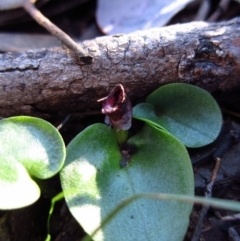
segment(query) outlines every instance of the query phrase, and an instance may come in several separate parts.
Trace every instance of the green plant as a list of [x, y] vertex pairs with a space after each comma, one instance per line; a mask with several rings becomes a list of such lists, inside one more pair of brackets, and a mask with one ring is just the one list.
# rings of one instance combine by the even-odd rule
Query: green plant
[[194, 196], [194, 185], [192, 167], [185, 145], [189, 147], [197, 147], [205, 145], [215, 140], [220, 130], [222, 119], [220, 110], [214, 99], [205, 90], [186, 84], [171, 84], [162, 87], [151, 94], [144, 103], [137, 105], [133, 110], [134, 117], [145, 122], [141, 131], [128, 139], [126, 131], [131, 125], [131, 107], [125, 92], [121, 85], [116, 86], [108, 97], [102, 99], [103, 103], [102, 112], [107, 115], [105, 122], [113, 127], [112, 129], [102, 124], [95, 124], [87, 128], [73, 139], [67, 148], [66, 162], [60, 173], [60, 177], [64, 194], [68, 207], [75, 218], [89, 235], [94, 234], [92, 238], [97, 241], [107, 240], [181, 240], [184, 236], [187, 228], [192, 205], [191, 203], [185, 203], [175, 200], [168, 201], [164, 200], [138, 199], [127, 206], [105, 225], [97, 229], [113, 209], [124, 200], [141, 193], [161, 193]]
[[[0, 121], [0, 194], [0, 209], [12, 209], [26, 206], [36, 201], [40, 194], [40, 190], [35, 181], [51, 177], [60, 171], [60, 176], [63, 192], [53, 198], [48, 221], [48, 225], [55, 201], [65, 197], [68, 206], [72, 214], [90, 236], [86, 240], [92, 236], [93, 240], [112, 240], [116, 241], [125, 240], [182, 240], [186, 231], [193, 202], [206, 203], [203, 199], [194, 197], [194, 183], [191, 163], [185, 146], [192, 147], [198, 147], [212, 142], [217, 136], [220, 130], [222, 119], [220, 109], [212, 97], [206, 92], [197, 87], [186, 84], [170, 84], [160, 88], [147, 97], [146, 103], [141, 103], [133, 108], [122, 86], [116, 86], [108, 96], [100, 100], [103, 104], [102, 112], [106, 115], [105, 122], [113, 128], [103, 124], [95, 124], [88, 127], [71, 141], [67, 148], [67, 156], [63, 141], [56, 128], [47, 122], [38, 118], [22, 116], [4, 119]], [[139, 133], [128, 138], [128, 130], [131, 126], [132, 114], [134, 118], [141, 120], [145, 123]], [[233, 202], [225, 203], [215, 200], [207, 202], [224, 207], [239, 209], [239, 205]], [[47, 241], [51, 238], [48, 233]]]
[[9, 209], [20, 208], [31, 204], [39, 198], [40, 194], [40, 190], [35, 181], [37, 179], [47, 179], [59, 172], [63, 165], [65, 158], [65, 147], [62, 138], [55, 127], [42, 119], [24, 116], [5, 118], [0, 121], [0, 191], [1, 195], [0, 202], [0, 209]]

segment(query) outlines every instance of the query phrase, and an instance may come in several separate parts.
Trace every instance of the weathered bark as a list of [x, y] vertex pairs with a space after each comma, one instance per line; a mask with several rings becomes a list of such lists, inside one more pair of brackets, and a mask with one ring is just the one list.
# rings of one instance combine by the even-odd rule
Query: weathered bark
[[212, 24], [197, 22], [141, 31], [126, 35], [111, 36], [103, 37], [88, 41], [82, 43], [84, 48], [94, 57], [94, 64], [86, 65], [78, 61], [73, 53], [64, 48], [45, 49], [20, 53], [6, 53], [0, 55], [0, 116], [6, 116], [19, 114], [52, 113], [59, 110], [69, 112], [95, 108], [98, 104], [96, 100], [107, 95], [108, 91], [118, 83], [122, 83], [133, 100], [145, 96], [157, 87], [172, 82], [184, 82], [200, 86], [211, 92], [219, 89], [223, 90], [232, 89], [240, 85], [238, 79], [240, 75], [240, 18], [227, 22]]

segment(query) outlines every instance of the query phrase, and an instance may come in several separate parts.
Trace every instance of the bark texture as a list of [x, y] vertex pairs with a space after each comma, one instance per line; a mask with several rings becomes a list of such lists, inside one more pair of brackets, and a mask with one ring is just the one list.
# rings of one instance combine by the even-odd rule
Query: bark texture
[[96, 100], [107, 95], [111, 88], [119, 83], [123, 84], [131, 99], [135, 100], [144, 97], [157, 87], [171, 82], [184, 82], [199, 86], [211, 92], [219, 89], [224, 91], [240, 86], [239, 78], [240, 74], [240, 17], [231, 21], [213, 24], [202, 22], [195, 22], [135, 32], [127, 35], [119, 35], [102, 37], [82, 43], [83, 48], [89, 52], [94, 58], [94, 62], [90, 65], [84, 64], [71, 52], [65, 48], [44, 49], [19, 53], [5, 53], [0, 55], [0, 116], [7, 116], [21, 114], [35, 115], [37, 113], [54, 113], [58, 111], [71, 112], [93, 109], [100, 105]]

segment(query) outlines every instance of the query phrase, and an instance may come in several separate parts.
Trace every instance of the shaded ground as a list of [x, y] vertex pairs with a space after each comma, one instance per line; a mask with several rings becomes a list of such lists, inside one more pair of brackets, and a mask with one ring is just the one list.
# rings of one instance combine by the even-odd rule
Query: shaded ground
[[[224, 128], [222, 134], [216, 142], [209, 146], [194, 151], [190, 149], [195, 175], [195, 191], [197, 195], [204, 195], [206, 186], [210, 179], [215, 163], [213, 156], [214, 152], [223, 144], [223, 158], [222, 158], [213, 190], [213, 197], [240, 201], [240, 143], [238, 138], [230, 138], [230, 145], [226, 144], [229, 140], [229, 134], [233, 130], [240, 135], [240, 90], [236, 90], [228, 93], [213, 93], [219, 103], [224, 115]], [[33, 205], [22, 209], [11, 211], [0, 211], [0, 241], [43, 241], [46, 237], [46, 229], [47, 217], [50, 205], [50, 201], [52, 197], [61, 191], [59, 177], [57, 176], [49, 180], [40, 182], [42, 193], [41, 198]], [[49, 4], [44, 5], [44, 1], [39, 1], [42, 6], [42, 11], [48, 16], [66, 32], [77, 39], [92, 38], [100, 34], [96, 27], [94, 20], [94, 13], [96, 5], [96, 0], [84, 1], [82, 5], [73, 0], [69, 1], [52, 0]], [[240, 219], [239, 215], [234, 217], [232, 212], [210, 208], [207, 213], [202, 223], [201, 236], [201, 240], [208, 241], [240, 241]], [[84, 232], [71, 215], [63, 200], [57, 203], [51, 221], [51, 233], [53, 241], [77, 241], [82, 239]], [[26, 16], [22, 10], [17, 10], [10, 14], [0, 15], [1, 20], [0, 33], [5, 31], [18, 32], [46, 33], [46, 31], [39, 27]], [[69, 121], [60, 131], [64, 138], [66, 144], [78, 133], [90, 124], [97, 122], [103, 122], [103, 116], [97, 115], [87, 115], [84, 113], [72, 117]], [[191, 241], [200, 215], [201, 207], [196, 205], [192, 213], [188, 231], [184, 241]], [[171, 22], [180, 22], [185, 20], [188, 13], [190, 21], [194, 15], [188, 8], [188, 12], [178, 14]], [[59, 113], [51, 121], [56, 127], [66, 117], [67, 113]], [[11, 44], [3, 46], [0, 42], [0, 51], [4, 51], [11, 50]], [[237, 12], [234, 3], [228, 14], [231, 18]], [[11, 20], [10, 16], [21, 16]], [[10, 42], [10, 35], [4, 42]], [[34, 42], [34, 39], [28, 38], [29, 41]], [[212, 1], [217, 6], [218, 1]], [[16, 46], [22, 51], [21, 47]]]

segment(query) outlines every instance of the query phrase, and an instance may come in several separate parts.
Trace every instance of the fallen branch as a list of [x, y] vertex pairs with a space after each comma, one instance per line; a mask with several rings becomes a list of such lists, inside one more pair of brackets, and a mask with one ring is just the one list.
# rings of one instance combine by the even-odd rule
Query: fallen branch
[[91, 65], [87, 65], [77, 59], [73, 53], [66, 49], [62, 48], [45, 49], [20, 53], [6, 53], [0, 55], [0, 116], [7, 116], [19, 114], [53, 113], [56, 111], [75, 112], [80, 110], [93, 109], [98, 106], [97, 99], [101, 98], [107, 94], [112, 87], [119, 83], [124, 85], [131, 99], [135, 100], [144, 97], [157, 87], [172, 82], [184, 82], [200, 86], [209, 91], [224, 90], [232, 89], [240, 85], [240, 47], [240, 18], [226, 22], [211, 24], [203, 22], [197, 22], [141, 31], [126, 35], [109, 36], [83, 42], [82, 46], [88, 53], [94, 57], [94, 61]]

